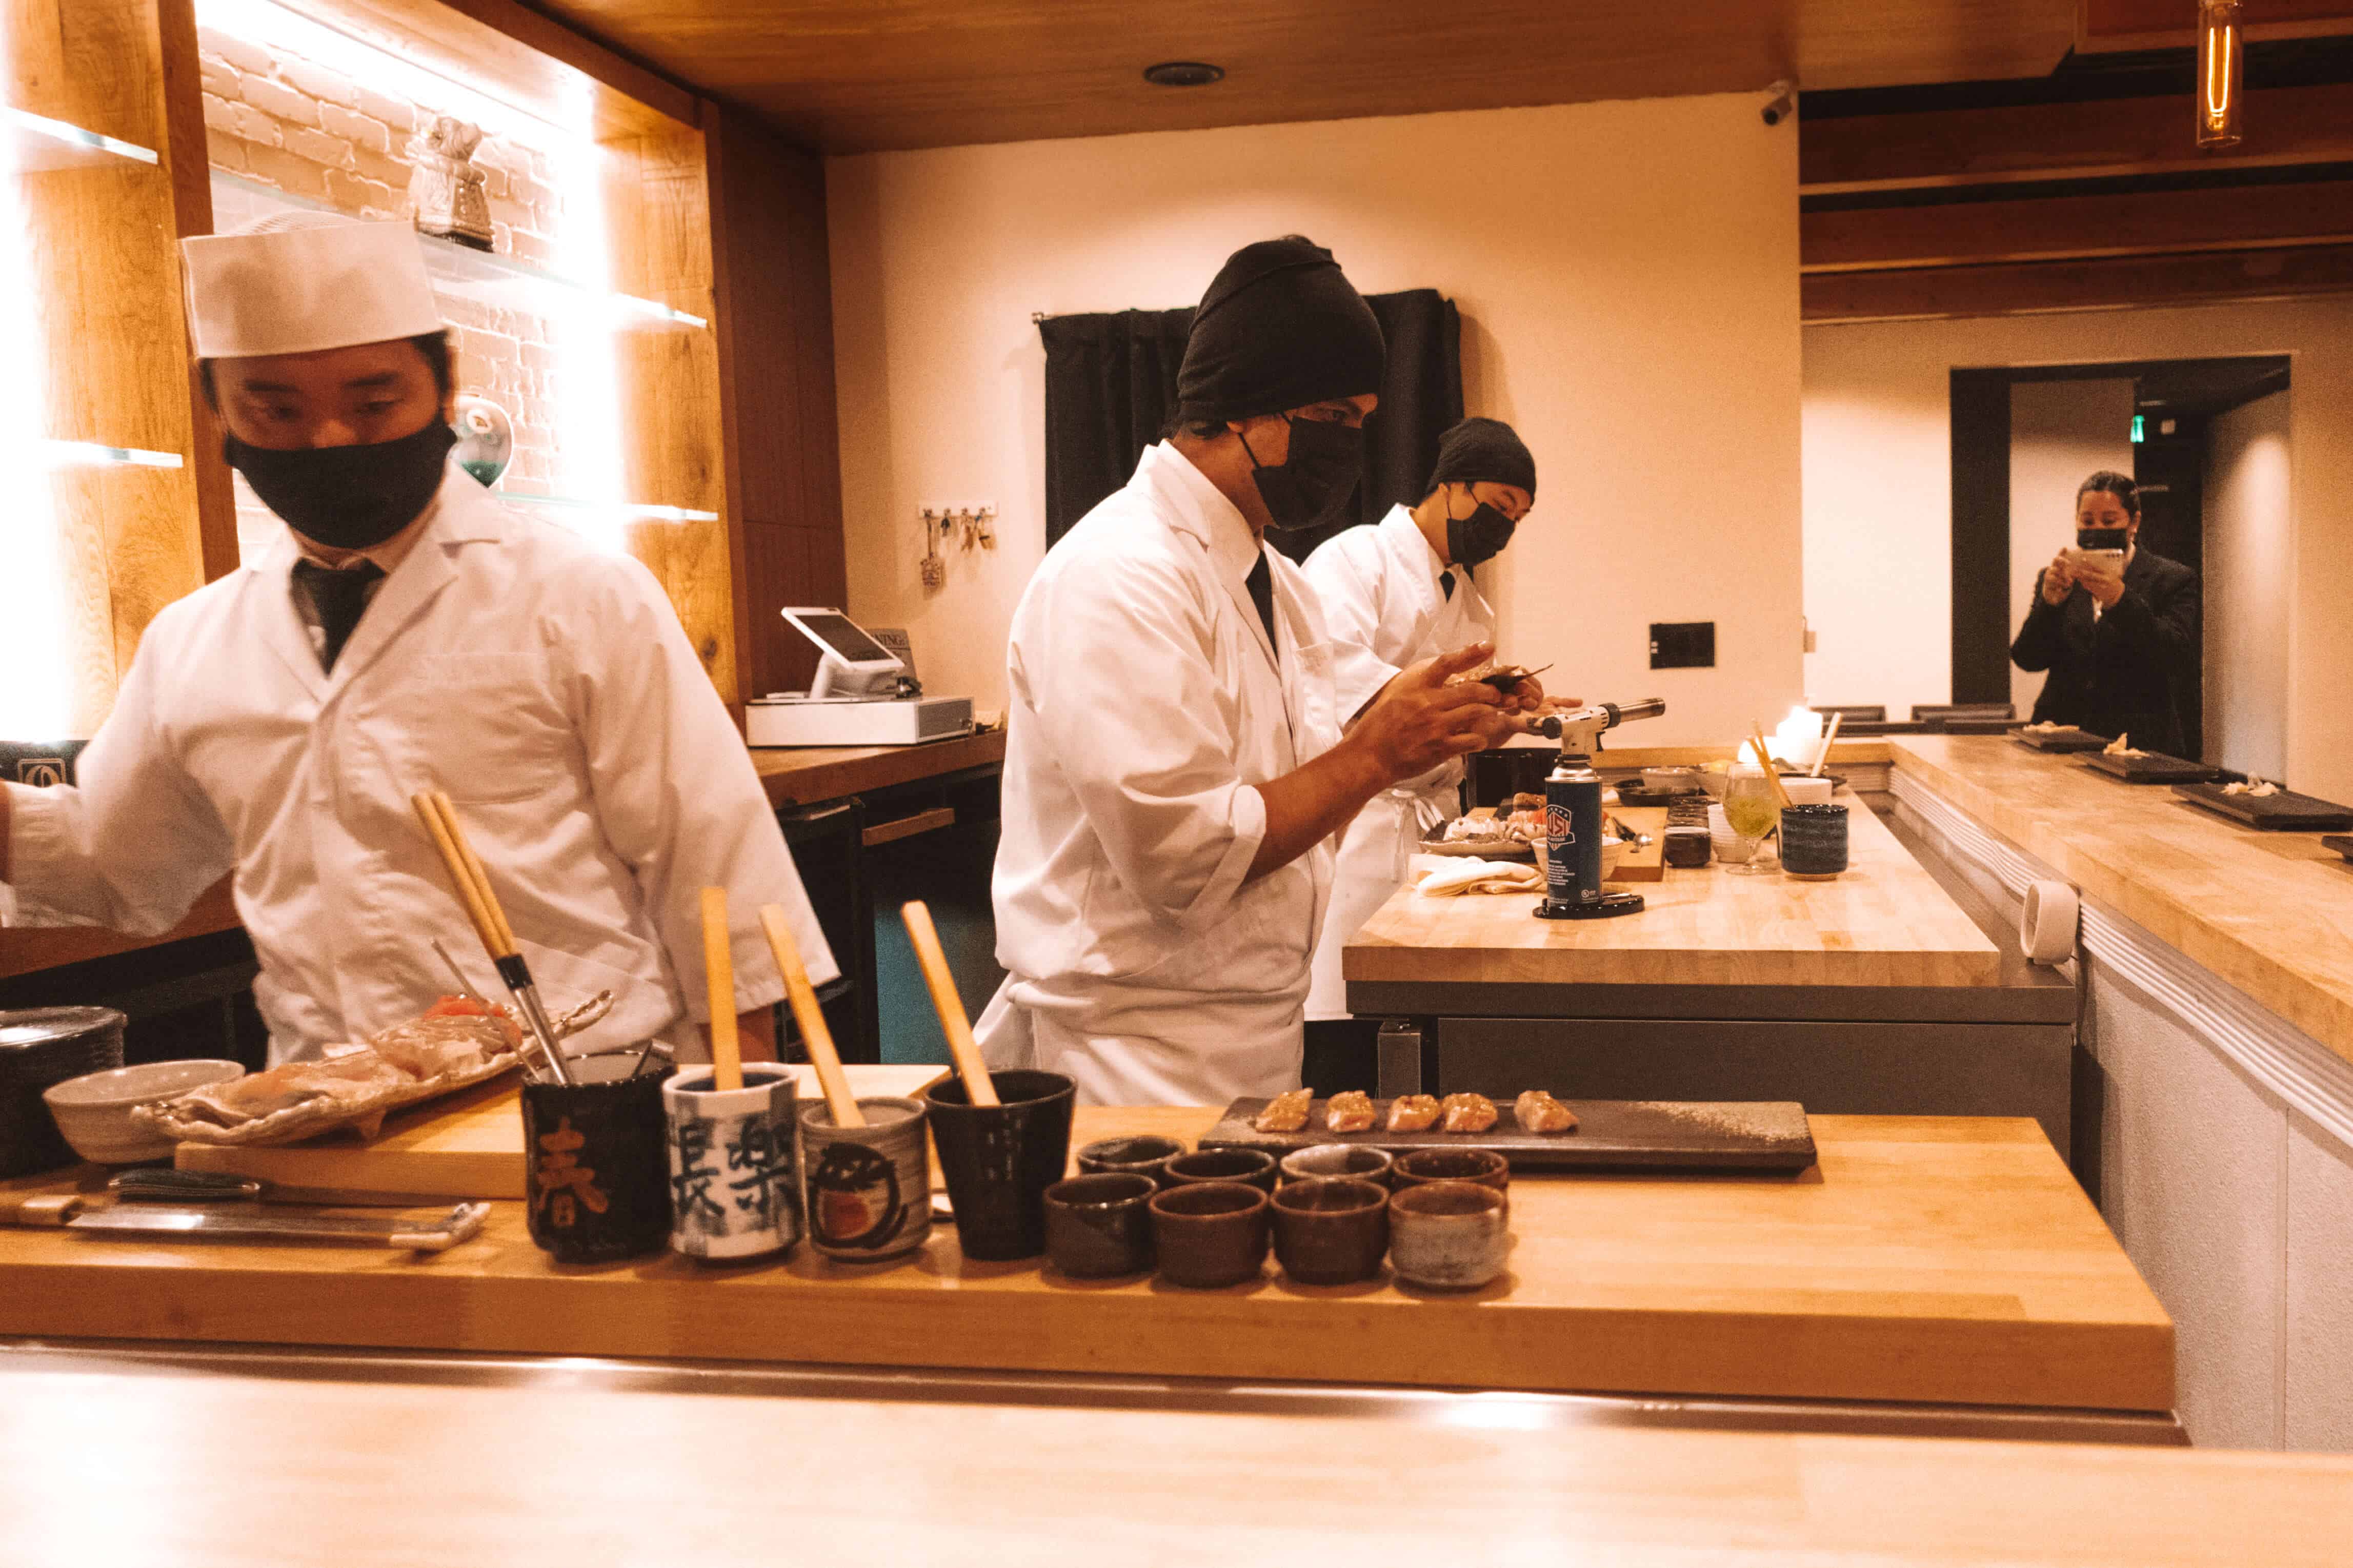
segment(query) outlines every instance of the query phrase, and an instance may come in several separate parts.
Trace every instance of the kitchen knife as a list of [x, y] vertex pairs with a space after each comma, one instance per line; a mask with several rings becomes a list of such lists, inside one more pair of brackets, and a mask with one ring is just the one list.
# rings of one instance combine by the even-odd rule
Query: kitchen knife
[[94, 1204], [87, 1194], [38, 1195], [0, 1206], [0, 1224], [67, 1228], [90, 1235], [135, 1237], [151, 1240], [176, 1236], [207, 1239], [324, 1241], [438, 1252], [470, 1238], [480, 1232], [491, 1207], [484, 1202], [458, 1204], [431, 1219], [409, 1220], [290, 1213], [246, 1204], [186, 1206], [145, 1203]]
[[121, 1202], [164, 1202], [189, 1205], [267, 1203], [331, 1206], [445, 1208], [458, 1200], [453, 1194], [389, 1193], [371, 1190], [289, 1185], [223, 1172], [185, 1171], [168, 1167], [144, 1167], [123, 1172], [110, 1179], [108, 1187]]

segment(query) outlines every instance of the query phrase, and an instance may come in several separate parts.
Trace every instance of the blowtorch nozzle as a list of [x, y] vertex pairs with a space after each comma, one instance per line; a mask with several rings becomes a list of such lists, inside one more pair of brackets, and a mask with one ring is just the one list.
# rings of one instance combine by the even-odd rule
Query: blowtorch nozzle
[[1628, 721], [1660, 716], [1666, 710], [1662, 699], [1650, 698], [1621, 704], [1599, 703], [1565, 713], [1548, 716], [1538, 722], [1537, 731], [1548, 738], [1562, 739], [1566, 744], [1581, 735], [1597, 742], [1600, 732]]

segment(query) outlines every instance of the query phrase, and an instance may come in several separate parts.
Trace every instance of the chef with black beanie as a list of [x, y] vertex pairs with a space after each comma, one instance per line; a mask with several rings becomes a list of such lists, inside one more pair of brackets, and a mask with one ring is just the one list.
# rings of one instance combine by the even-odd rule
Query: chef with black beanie
[[993, 1067], [1035, 1066], [1069, 1075], [1093, 1104], [1218, 1103], [1298, 1086], [1310, 959], [1330, 892], [1336, 836], [1382, 790], [1508, 734], [1514, 722], [1492, 688], [1447, 681], [1488, 657], [1480, 646], [1405, 669], [1350, 722], [1333, 687], [1333, 650], [1314, 594], [1299, 571], [1262, 544], [1267, 530], [1314, 527], [1347, 506], [1363, 473], [1363, 420], [1375, 407], [1386, 352], [1378, 323], [1328, 250], [1292, 236], [1247, 246], [1230, 257], [1201, 299], [1180, 371], [1176, 427], [1143, 455], [1134, 477], [1055, 544], [1024, 593], [1010, 626], [1001, 842], [993, 882], [1000, 962], [1009, 974], [976, 1031]]
[[[1409, 665], [1493, 638], [1494, 615], [1472, 574], [1504, 548], [1535, 503], [1536, 482], [1533, 456], [1510, 425], [1474, 416], [1445, 432], [1425, 495], [1416, 506], [1397, 505], [1378, 522], [1345, 529], [1315, 550], [1302, 569], [1317, 594], [1334, 643], [1335, 688], [1344, 714], [1367, 704]], [[1349, 826], [1338, 852], [1331, 909], [1314, 956], [1305, 1034], [1308, 1076], [1320, 1090], [1373, 1088], [1377, 1020], [1353, 1018], [1346, 1005], [1342, 970], [1343, 948], [1404, 881], [1413, 847], [1428, 830], [1458, 813], [1463, 763], [1451, 758], [1376, 795]], [[1514, 689], [1518, 706], [1541, 706], [1543, 688], [1531, 679]]]

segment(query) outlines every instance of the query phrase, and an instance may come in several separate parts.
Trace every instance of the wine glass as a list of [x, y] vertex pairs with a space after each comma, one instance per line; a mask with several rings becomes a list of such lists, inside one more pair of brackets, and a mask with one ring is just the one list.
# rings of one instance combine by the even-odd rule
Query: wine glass
[[1760, 765], [1751, 763], [1736, 764], [1730, 772], [1723, 804], [1727, 824], [1750, 845], [1751, 854], [1746, 861], [1725, 866], [1726, 874], [1755, 875], [1775, 868], [1775, 862], [1764, 858], [1761, 842], [1778, 823], [1778, 805], [1769, 780]]

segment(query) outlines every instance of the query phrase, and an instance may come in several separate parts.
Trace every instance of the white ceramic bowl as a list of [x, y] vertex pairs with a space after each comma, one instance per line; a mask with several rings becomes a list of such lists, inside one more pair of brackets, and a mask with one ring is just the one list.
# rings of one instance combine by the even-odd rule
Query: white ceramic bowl
[[170, 1161], [174, 1142], [132, 1121], [132, 1107], [240, 1078], [246, 1070], [240, 1063], [223, 1059], [191, 1059], [135, 1065], [76, 1077], [44, 1089], [43, 1097], [67, 1142], [86, 1161], [110, 1165]]

